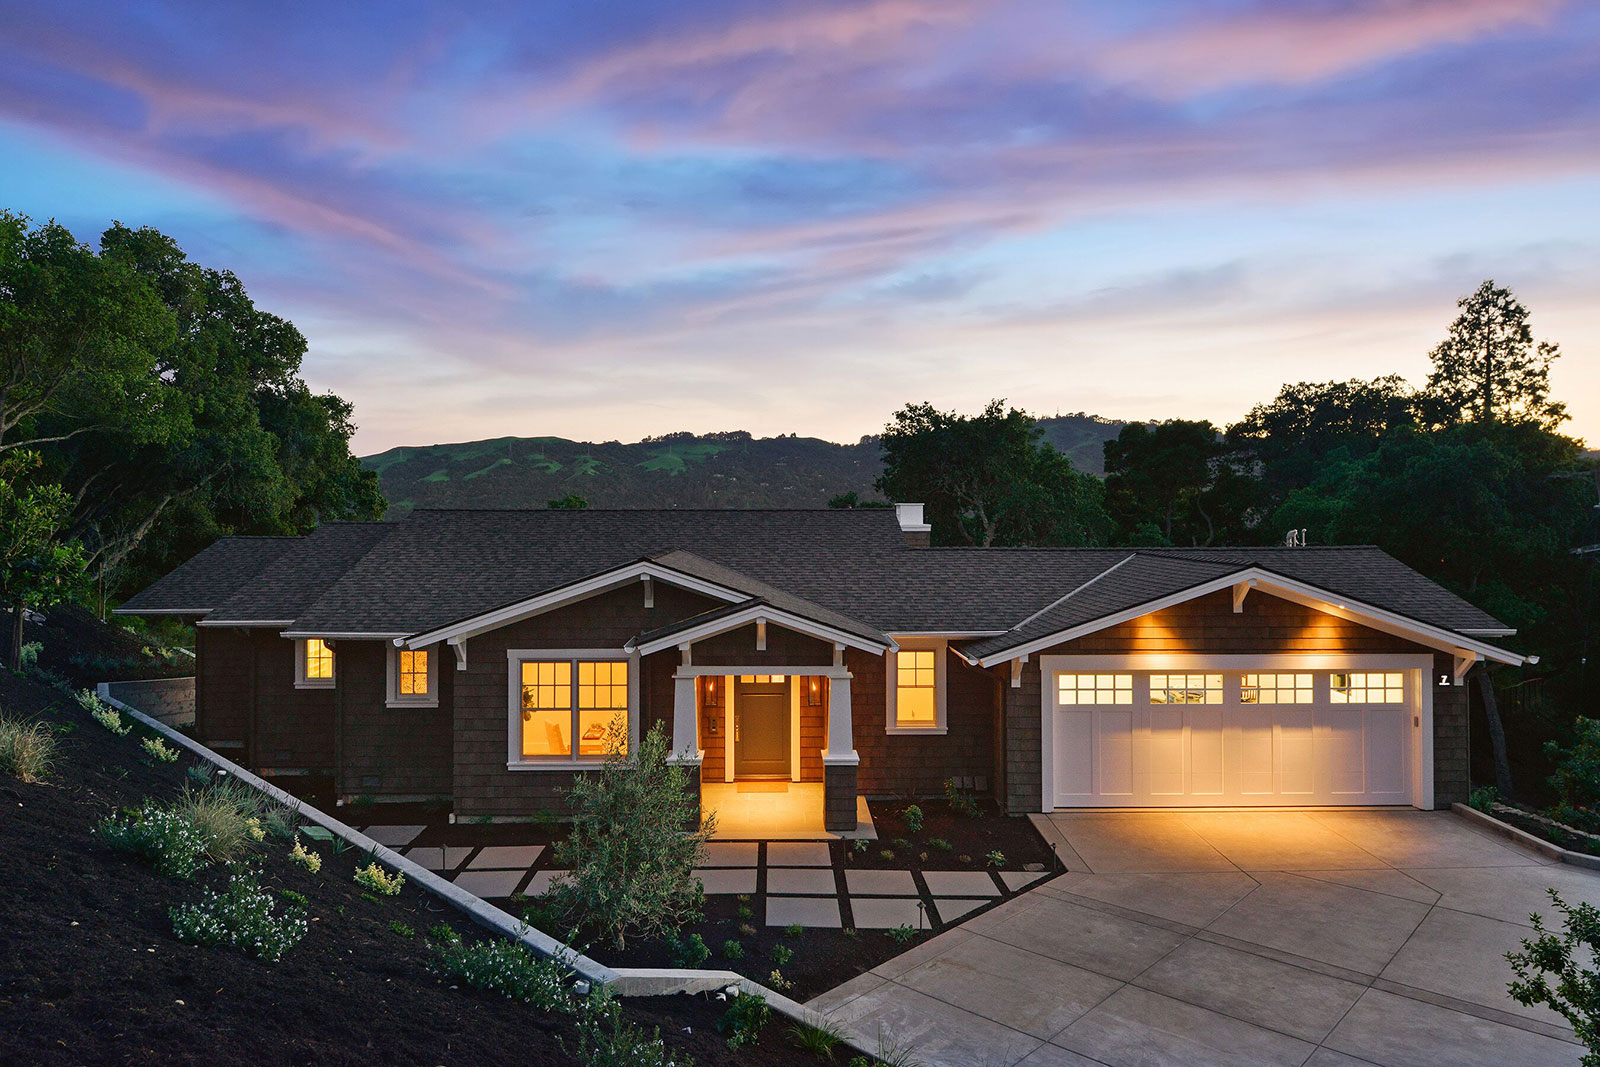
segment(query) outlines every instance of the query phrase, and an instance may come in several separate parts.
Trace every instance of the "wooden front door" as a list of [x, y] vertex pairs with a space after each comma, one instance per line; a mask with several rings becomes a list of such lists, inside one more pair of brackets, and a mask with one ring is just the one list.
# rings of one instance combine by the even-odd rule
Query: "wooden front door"
[[757, 777], [790, 777], [790, 735], [791, 713], [787, 678], [783, 676], [747, 675], [738, 677], [735, 704], [735, 776], [740, 778]]

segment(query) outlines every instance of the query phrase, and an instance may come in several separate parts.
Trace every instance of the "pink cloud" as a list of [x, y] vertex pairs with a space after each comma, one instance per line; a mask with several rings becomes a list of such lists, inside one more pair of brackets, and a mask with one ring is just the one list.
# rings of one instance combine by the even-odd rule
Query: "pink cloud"
[[1360, 0], [1346, 4], [1265, 3], [1231, 18], [1169, 26], [1105, 44], [1086, 57], [1093, 67], [1110, 78], [1179, 94], [1247, 84], [1305, 84], [1422, 49], [1465, 41], [1517, 25], [1542, 25], [1567, 4], [1567, 0]]

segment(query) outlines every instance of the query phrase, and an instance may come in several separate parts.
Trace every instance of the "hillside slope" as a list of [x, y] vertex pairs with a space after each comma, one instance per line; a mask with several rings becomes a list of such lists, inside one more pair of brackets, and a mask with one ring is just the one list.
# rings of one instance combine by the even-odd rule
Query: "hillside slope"
[[[463, 443], [399, 447], [361, 459], [363, 466], [378, 473], [394, 519], [417, 507], [492, 507], [541, 506], [552, 498], [575, 492], [596, 507], [818, 507], [837, 494], [852, 490], [866, 498], [876, 497], [871, 485], [882, 469], [876, 437], [846, 445], [795, 436], [756, 438], [742, 431], [698, 435], [683, 433], [629, 443], [586, 443], [552, 437], [495, 439]], [[1118, 434], [1123, 423], [1080, 414], [1040, 420], [1047, 441], [1068, 455], [1079, 469], [1102, 472], [1102, 443]]]

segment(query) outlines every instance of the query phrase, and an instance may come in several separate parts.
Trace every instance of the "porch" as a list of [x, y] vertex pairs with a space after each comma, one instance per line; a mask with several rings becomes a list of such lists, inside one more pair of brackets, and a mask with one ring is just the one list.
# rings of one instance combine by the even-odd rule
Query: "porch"
[[755, 780], [727, 782], [701, 782], [701, 817], [716, 816], [715, 840], [791, 840], [876, 839], [877, 835], [866, 799], [858, 796], [856, 824], [853, 829], [832, 831], [825, 828], [825, 785], [821, 782]]

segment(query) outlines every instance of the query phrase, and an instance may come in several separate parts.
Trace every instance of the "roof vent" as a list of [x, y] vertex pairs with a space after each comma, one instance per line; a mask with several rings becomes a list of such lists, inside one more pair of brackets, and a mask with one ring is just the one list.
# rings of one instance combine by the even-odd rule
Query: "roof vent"
[[896, 515], [907, 544], [912, 547], [928, 547], [931, 542], [931, 525], [924, 521], [924, 503], [895, 503]]
[[1307, 529], [1302, 528], [1298, 529], [1290, 529], [1286, 534], [1283, 543], [1285, 547], [1306, 547], [1308, 544]]

